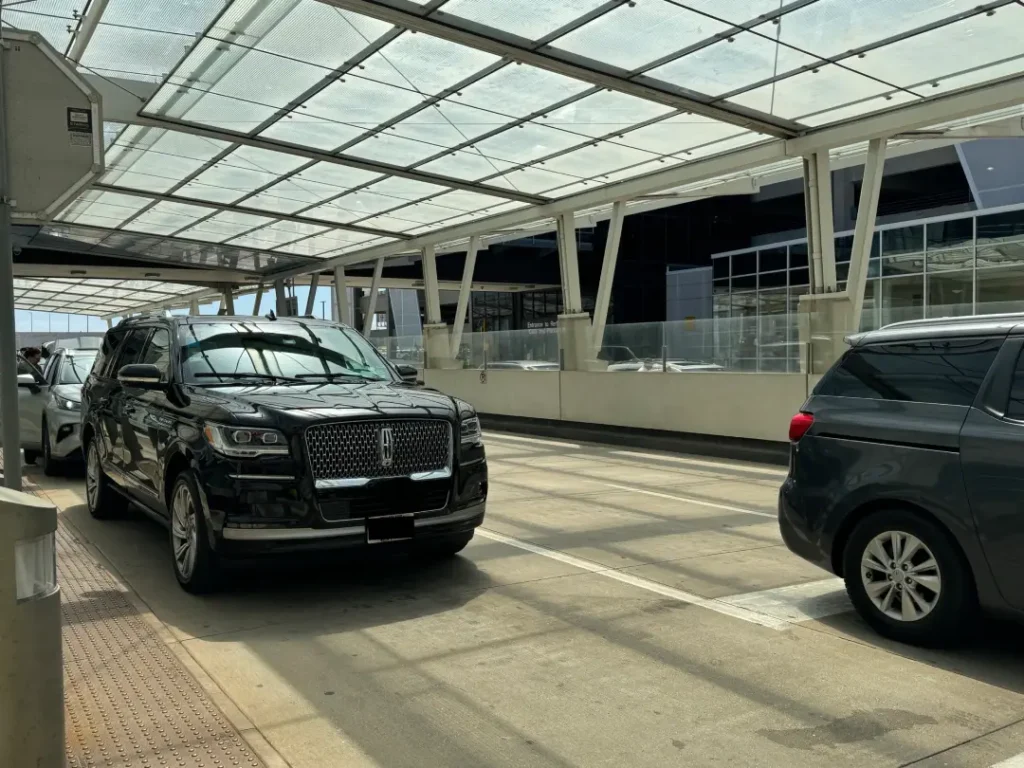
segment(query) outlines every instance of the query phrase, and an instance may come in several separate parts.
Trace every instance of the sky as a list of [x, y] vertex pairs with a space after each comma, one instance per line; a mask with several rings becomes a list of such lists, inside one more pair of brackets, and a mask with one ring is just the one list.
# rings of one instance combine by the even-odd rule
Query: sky
[[[22, 310], [16, 310], [16, 332], [65, 332], [70, 331], [101, 332], [107, 329], [106, 321], [99, 317], [82, 315]], [[331, 306], [331, 287], [321, 287], [317, 290], [313, 313], [317, 317], [330, 318]], [[240, 315], [253, 315], [255, 293], [235, 298], [235, 314]], [[259, 314], [267, 314], [271, 309], [275, 309], [276, 298], [272, 286], [262, 296]], [[300, 313], [304, 312], [309, 290], [308, 286], [298, 286], [296, 291]], [[220, 301], [200, 305], [200, 314], [216, 314], [219, 309]]]

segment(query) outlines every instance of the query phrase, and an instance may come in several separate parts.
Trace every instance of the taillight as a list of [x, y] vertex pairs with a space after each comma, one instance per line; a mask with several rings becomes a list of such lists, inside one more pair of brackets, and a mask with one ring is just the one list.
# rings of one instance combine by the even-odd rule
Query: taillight
[[789, 437], [790, 441], [795, 442], [799, 441], [814, 423], [814, 418], [812, 414], [804, 412], [799, 412], [792, 417], [789, 428]]

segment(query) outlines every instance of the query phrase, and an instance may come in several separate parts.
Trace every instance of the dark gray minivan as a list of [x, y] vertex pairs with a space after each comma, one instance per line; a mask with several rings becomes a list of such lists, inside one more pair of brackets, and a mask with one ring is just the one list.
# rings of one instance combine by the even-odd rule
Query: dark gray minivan
[[842, 577], [857, 611], [880, 633], [911, 644], [942, 645], [958, 640], [971, 628], [978, 608], [1012, 615], [1024, 612], [1024, 314], [953, 318], [899, 323], [848, 338], [851, 347], [821, 380], [790, 425], [790, 469], [779, 495], [779, 524], [788, 549]]

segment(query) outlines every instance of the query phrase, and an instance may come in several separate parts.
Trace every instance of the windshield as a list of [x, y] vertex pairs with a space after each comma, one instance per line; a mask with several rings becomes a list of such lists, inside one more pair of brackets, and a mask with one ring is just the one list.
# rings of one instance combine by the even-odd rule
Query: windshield
[[95, 361], [97, 353], [91, 352], [72, 355], [66, 355], [60, 369], [58, 381], [59, 384], [80, 384], [84, 383]]
[[252, 321], [190, 324], [184, 328], [182, 363], [184, 381], [207, 384], [250, 379], [270, 379], [299, 383], [344, 380], [396, 380], [388, 365], [365, 339], [352, 329], [286, 320], [270, 321]]

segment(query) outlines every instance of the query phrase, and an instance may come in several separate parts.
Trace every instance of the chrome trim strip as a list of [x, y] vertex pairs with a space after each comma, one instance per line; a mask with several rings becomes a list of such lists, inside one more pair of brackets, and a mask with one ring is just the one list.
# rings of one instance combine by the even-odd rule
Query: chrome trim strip
[[452, 471], [451, 467], [445, 467], [437, 470], [410, 474], [409, 478], [414, 481], [424, 481], [440, 479], [446, 479], [452, 477]]
[[279, 475], [243, 474], [229, 474], [228, 477], [237, 480], [255, 480], [278, 481], [293, 481], [297, 479], [294, 475]]
[[[260, 529], [222, 528], [223, 539], [241, 541], [288, 541], [324, 539], [365, 534], [365, 525], [361, 524], [354, 526], [316, 529], [312, 528], [277, 529], [271, 528]], [[419, 519], [415, 519], [415, 528], [424, 528], [449, 523], [463, 522], [485, 512], [486, 503], [484, 502], [448, 515]]]
[[365, 486], [370, 482], [370, 478], [323, 478], [316, 479], [314, 484], [316, 489], [332, 489], [358, 487]]

